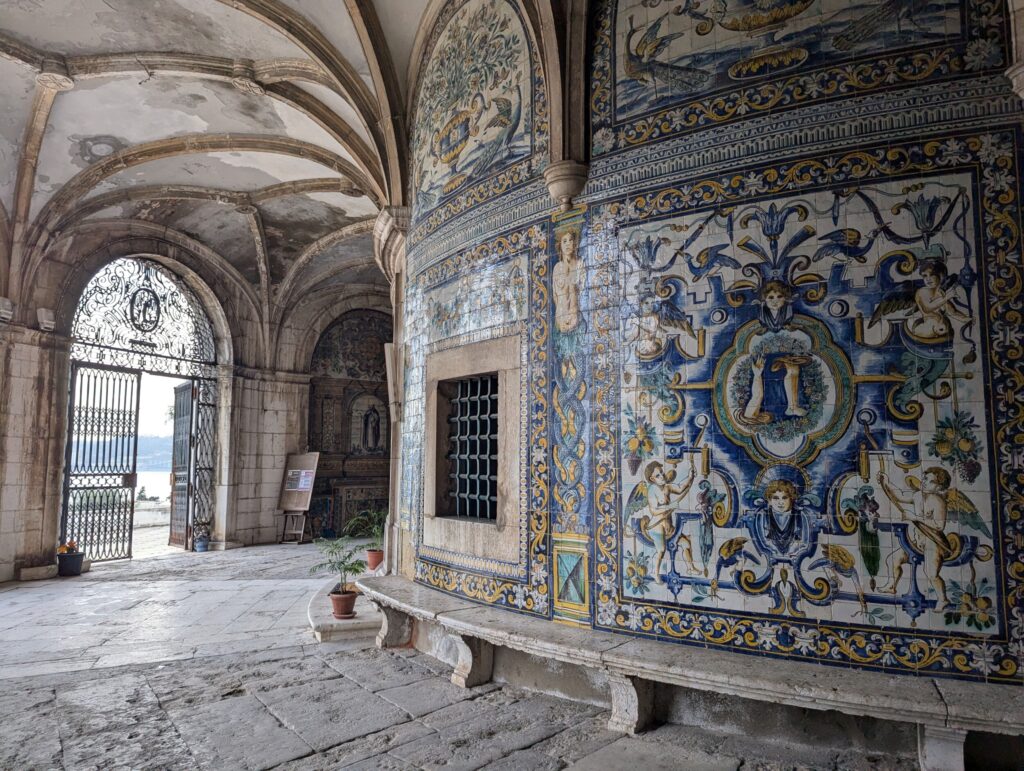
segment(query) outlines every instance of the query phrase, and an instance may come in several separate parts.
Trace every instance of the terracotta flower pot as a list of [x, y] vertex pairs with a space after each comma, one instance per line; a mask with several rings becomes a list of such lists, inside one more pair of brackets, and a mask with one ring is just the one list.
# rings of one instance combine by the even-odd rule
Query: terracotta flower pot
[[382, 563], [384, 556], [384, 552], [380, 549], [366, 549], [366, 556], [367, 570], [374, 570]]
[[355, 617], [354, 607], [357, 596], [356, 592], [347, 591], [342, 592], [331, 592], [329, 595], [333, 608], [333, 614], [336, 619], [350, 619]]

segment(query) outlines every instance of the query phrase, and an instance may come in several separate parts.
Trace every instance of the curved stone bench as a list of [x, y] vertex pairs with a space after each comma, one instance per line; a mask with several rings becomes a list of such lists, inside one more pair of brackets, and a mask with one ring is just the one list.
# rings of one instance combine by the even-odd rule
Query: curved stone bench
[[967, 732], [973, 730], [1024, 736], [1024, 688], [874, 672], [760, 657], [758, 667], [744, 666], [741, 654], [646, 640], [584, 628], [576, 628], [484, 606], [425, 587], [399, 576], [365, 577], [356, 582], [366, 597], [379, 607], [384, 619], [376, 642], [381, 648], [411, 645], [414, 620], [429, 621], [451, 634], [459, 656], [451, 682], [466, 688], [490, 681], [494, 646], [502, 646], [537, 656], [602, 671], [609, 680], [612, 712], [608, 729], [638, 734], [650, 725], [653, 714], [654, 683], [663, 683], [752, 700], [918, 725], [918, 751], [922, 769], [963, 769], [963, 745]]

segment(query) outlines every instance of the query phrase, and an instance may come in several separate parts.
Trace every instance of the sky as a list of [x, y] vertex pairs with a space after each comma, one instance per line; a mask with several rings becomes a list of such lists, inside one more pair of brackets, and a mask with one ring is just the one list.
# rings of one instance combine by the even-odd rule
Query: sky
[[174, 387], [187, 381], [181, 379], [151, 375], [142, 373], [139, 419], [139, 436], [172, 436], [173, 423], [168, 414], [174, 403]]

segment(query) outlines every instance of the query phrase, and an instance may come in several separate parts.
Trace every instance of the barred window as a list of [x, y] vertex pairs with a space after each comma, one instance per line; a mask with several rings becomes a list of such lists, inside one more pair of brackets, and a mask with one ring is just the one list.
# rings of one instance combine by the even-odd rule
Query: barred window
[[444, 457], [445, 463], [439, 464], [438, 491], [438, 516], [454, 517], [482, 521], [494, 521], [497, 517], [498, 495], [498, 449], [499, 443], [498, 402], [498, 374], [489, 374], [464, 379], [445, 381], [438, 385], [443, 402], [442, 409], [446, 414], [448, 440]]

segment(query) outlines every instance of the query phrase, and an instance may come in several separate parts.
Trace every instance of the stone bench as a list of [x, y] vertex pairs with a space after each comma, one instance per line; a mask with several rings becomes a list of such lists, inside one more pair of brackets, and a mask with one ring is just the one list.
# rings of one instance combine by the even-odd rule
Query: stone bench
[[585, 628], [577, 628], [473, 603], [420, 585], [400, 576], [365, 577], [356, 582], [366, 597], [379, 607], [384, 620], [376, 642], [382, 648], [411, 645], [414, 621], [433, 622], [449, 634], [459, 655], [451, 681], [464, 688], [479, 685], [491, 680], [494, 646], [502, 646], [545, 658], [602, 671], [610, 684], [611, 730], [639, 733], [652, 723], [655, 682], [764, 702], [918, 725], [918, 755], [923, 769], [963, 769], [963, 744], [969, 730], [1024, 736], [1024, 688], [1007, 685], [987, 685], [950, 679], [896, 675], [769, 658], [757, 658], [758, 667], [744, 665], [748, 659], [740, 654], [647, 640]]

